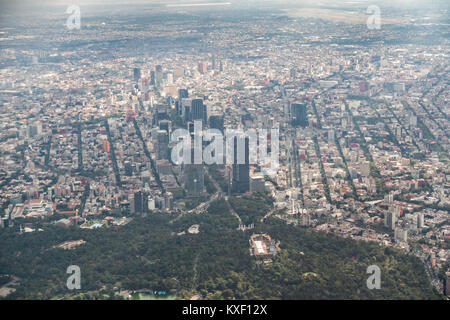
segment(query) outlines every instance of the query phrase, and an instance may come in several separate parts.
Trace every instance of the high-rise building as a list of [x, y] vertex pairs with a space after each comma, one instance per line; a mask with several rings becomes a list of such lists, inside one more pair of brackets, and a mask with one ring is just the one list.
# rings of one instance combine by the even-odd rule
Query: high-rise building
[[386, 227], [388, 227], [392, 230], [394, 230], [396, 225], [396, 213], [391, 211], [389, 211], [385, 213], [385, 220], [384, 222]]
[[295, 103], [291, 104], [291, 123], [293, 126], [297, 126], [306, 127], [308, 124], [306, 108], [306, 104], [302, 104]]
[[169, 153], [169, 135], [167, 131], [165, 130], [158, 130], [157, 135], [157, 159], [159, 160], [164, 159], [168, 159]]
[[186, 89], [178, 89], [178, 99], [188, 98], [188, 90]]
[[170, 134], [171, 122], [170, 120], [162, 120], [160, 121], [159, 122], [159, 128], [160, 130], [164, 130], [169, 134]]
[[213, 53], [211, 60], [212, 66], [212, 70], [215, 70], [216, 68], [216, 63], [215, 56]]
[[244, 163], [239, 165], [238, 161], [239, 157], [238, 156], [239, 149], [238, 149], [238, 137], [235, 137], [233, 142], [234, 154], [233, 165], [232, 192], [235, 193], [244, 193], [250, 191], [249, 167], [250, 167], [249, 162], [249, 138], [247, 137], [243, 138], [239, 138], [240, 139], [244, 139]]
[[42, 123], [38, 121], [38, 122], [35, 123], [28, 126], [27, 131], [27, 136], [31, 138], [42, 133]]
[[418, 213], [417, 218], [417, 227], [419, 228], [423, 228], [424, 226], [424, 214], [422, 213]]
[[163, 85], [163, 69], [161, 65], [157, 65], [155, 68], [155, 83], [156, 87], [161, 88]]
[[151, 71], [150, 74], [150, 85], [153, 85], [153, 87], [156, 83], [155, 76], [155, 71]]
[[140, 80], [141, 76], [141, 72], [140, 68], [135, 68], [133, 69], [134, 81], [137, 82]]
[[194, 99], [192, 100], [191, 111], [191, 119], [192, 121], [196, 120], [200, 120], [204, 123], [206, 123], [207, 117], [206, 106], [207, 105], [203, 104], [203, 99]]
[[208, 73], [207, 72], [207, 66], [206, 62], [202, 62], [198, 63], [198, 71], [202, 74]]
[[183, 173], [184, 187], [186, 191], [187, 196], [199, 196], [204, 193], [204, 164], [185, 164], [183, 168]]
[[147, 198], [146, 194], [140, 191], [134, 193], [134, 204], [133, 209], [134, 207], [133, 213], [141, 214], [146, 211], [144, 209], [149, 206], [148, 205], [147, 202]]
[[224, 129], [224, 116], [223, 114], [221, 115], [211, 115], [209, 118], [209, 125], [211, 129], [216, 129], [221, 131], [223, 135]]

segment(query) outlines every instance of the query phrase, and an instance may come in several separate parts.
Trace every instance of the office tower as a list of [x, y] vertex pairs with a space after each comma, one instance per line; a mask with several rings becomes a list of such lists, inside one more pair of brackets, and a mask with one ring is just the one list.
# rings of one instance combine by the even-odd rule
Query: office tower
[[223, 70], [223, 64], [221, 60], [219, 63], [219, 71], [222, 72], [223, 72], [224, 68]]
[[178, 89], [178, 99], [180, 100], [184, 98], [188, 98], [188, 90], [186, 89]]
[[137, 82], [140, 80], [141, 76], [141, 72], [140, 68], [134, 68], [133, 71], [134, 77], [134, 81]]
[[192, 138], [194, 134], [194, 123], [192, 122], [187, 122], [187, 128], [188, 132], [191, 134]]
[[170, 192], [166, 192], [164, 196], [163, 203], [163, 208], [166, 210], [171, 210], [173, 205], [173, 194]]
[[184, 122], [190, 121], [191, 117], [191, 113], [190, 113], [192, 102], [192, 100], [188, 98], [180, 98], [179, 101], [179, 111], [182, 118]]
[[134, 193], [133, 202], [133, 204], [132, 209], [133, 207], [132, 213], [142, 213], [143, 209], [142, 196], [142, 192], [139, 191]]
[[150, 74], [150, 85], [154, 85], [153, 86], [156, 84], [155, 77], [155, 71], [151, 71]]
[[203, 122], [206, 126], [208, 118], [207, 113], [208, 113], [207, 110], [207, 106], [205, 103], [203, 106]]
[[[199, 196], [204, 193], [204, 186], [205, 188], [204, 179], [204, 164], [184, 164], [183, 167], [183, 174], [184, 186], [187, 196], [192, 196], [194, 197]], [[193, 163], [193, 158], [192, 161]]]
[[215, 70], [216, 68], [216, 63], [215, 56], [213, 53], [211, 60], [212, 66], [212, 70]]
[[204, 123], [206, 123], [207, 118], [206, 105], [203, 104], [203, 100], [201, 99], [194, 99], [192, 100], [191, 111], [191, 119], [192, 121], [196, 120], [200, 120]]
[[148, 211], [148, 193], [140, 191], [134, 193], [134, 197], [133, 201], [134, 205], [134, 212], [132, 213], [141, 214]]
[[418, 213], [417, 218], [417, 227], [419, 228], [423, 228], [424, 226], [424, 214], [422, 213]]
[[205, 74], [207, 71], [207, 66], [206, 62], [202, 62], [198, 63], [198, 70], [201, 74]]
[[209, 118], [209, 125], [211, 129], [217, 129], [221, 131], [223, 135], [224, 129], [224, 116], [223, 114], [221, 115], [211, 115]]
[[240, 139], [244, 139], [244, 164], [238, 164], [238, 158], [239, 160], [238, 153], [239, 149], [238, 149], [238, 137], [235, 137], [233, 142], [234, 154], [233, 165], [232, 192], [235, 193], [244, 193], [250, 191], [249, 180], [249, 138], [247, 137], [243, 138], [239, 138]]
[[156, 87], [161, 88], [163, 85], [163, 70], [161, 65], [157, 65], [155, 68], [155, 83]]
[[159, 123], [159, 121], [164, 120], [169, 120], [170, 118], [169, 113], [168, 115], [168, 110], [167, 106], [163, 105], [157, 105], [156, 108], [157, 109], [155, 113], [154, 111], [152, 122], [153, 125], [155, 125]]
[[169, 153], [169, 135], [167, 131], [163, 130], [158, 130], [157, 135], [157, 159], [159, 160], [164, 159], [168, 159]]
[[[171, 95], [167, 96], [167, 104], [170, 106], [172, 106], [174, 103], [173, 95]], [[173, 89], [172, 91], [171, 89], [166, 87], [166, 89], [170, 89], [165, 91], [168, 91], [169, 93], [173, 93]]]
[[30, 125], [27, 128], [27, 134], [29, 138], [31, 138], [37, 135], [41, 134], [42, 130], [42, 124], [38, 122], [36, 124]]
[[384, 222], [386, 227], [388, 227], [392, 230], [394, 230], [396, 225], [396, 213], [390, 211], [385, 213], [385, 220]]
[[159, 129], [161, 130], [165, 130], [169, 135], [170, 133], [171, 121], [169, 120], [161, 120], [159, 123]]
[[128, 201], [123, 201], [119, 204], [121, 215], [129, 215], [131, 211], [130, 204], [130, 202]]
[[293, 126], [297, 126], [306, 127], [308, 124], [306, 108], [306, 104], [301, 104], [295, 103], [291, 105], [291, 123]]

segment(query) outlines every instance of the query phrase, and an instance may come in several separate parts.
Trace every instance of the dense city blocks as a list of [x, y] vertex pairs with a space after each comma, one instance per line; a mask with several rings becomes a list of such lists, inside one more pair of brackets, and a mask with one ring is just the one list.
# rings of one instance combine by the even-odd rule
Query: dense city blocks
[[[449, 7], [447, 1], [370, 1], [293, 1], [283, 0], [177, 1], [101, 1], [97, 3], [82, 0], [72, 3], [13, 1], [0, 5], [0, 299], [33, 299], [264, 300], [371, 299], [446, 300], [450, 294], [450, 122]], [[186, 314], [216, 317], [228, 309], [185, 304]], [[236, 313], [259, 310], [241, 305]]]

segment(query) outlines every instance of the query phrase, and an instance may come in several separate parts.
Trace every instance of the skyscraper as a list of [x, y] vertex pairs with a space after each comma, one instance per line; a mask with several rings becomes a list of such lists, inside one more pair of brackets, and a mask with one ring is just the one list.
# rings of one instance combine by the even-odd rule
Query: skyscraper
[[389, 227], [392, 230], [394, 230], [396, 225], [396, 213], [391, 211], [385, 213], [385, 226]]
[[134, 211], [133, 213], [141, 214], [147, 211], [148, 211], [148, 195], [144, 192], [139, 191], [134, 193]]
[[159, 128], [160, 130], [164, 130], [169, 134], [170, 134], [171, 122], [170, 120], [162, 120], [160, 121], [159, 122]]
[[207, 71], [207, 66], [206, 62], [200, 62], [198, 65], [198, 70], [201, 74], [205, 74]]
[[156, 87], [161, 88], [163, 85], [163, 69], [161, 65], [157, 65], [155, 68], [155, 83]]
[[215, 56], [213, 53], [211, 60], [212, 66], [212, 70], [215, 70], [216, 68], [216, 63]]
[[240, 139], [244, 139], [244, 163], [239, 165], [238, 161], [239, 157], [238, 156], [239, 149], [238, 149], [238, 137], [235, 137], [233, 144], [234, 152], [233, 167], [232, 190], [233, 193], [244, 193], [250, 191], [249, 164], [249, 138], [247, 137], [243, 138], [239, 138]]
[[306, 108], [306, 104], [301, 104], [295, 103], [291, 105], [291, 123], [293, 126], [297, 126], [306, 127], [308, 124]]
[[196, 120], [200, 120], [204, 123], [206, 123], [207, 118], [206, 105], [203, 104], [203, 100], [201, 99], [194, 99], [192, 100], [191, 111], [191, 119], [192, 121]]
[[157, 135], [157, 158], [158, 160], [163, 159], [168, 159], [169, 153], [168, 144], [169, 146], [169, 134], [164, 130], [158, 130]]
[[184, 187], [188, 196], [200, 196], [204, 191], [204, 164], [185, 164], [183, 169], [183, 173]]
[[424, 226], [424, 214], [422, 213], [418, 213], [417, 218], [417, 227], [419, 228], [423, 228]]
[[134, 81], [137, 82], [140, 80], [141, 76], [141, 72], [140, 68], [135, 68], [133, 69]]
[[180, 99], [184, 98], [188, 98], [188, 90], [186, 89], [178, 89], [178, 99], [182, 100]]
[[150, 85], [154, 85], [153, 86], [156, 84], [155, 77], [155, 71], [151, 71], [150, 74]]
[[223, 114], [221, 115], [211, 115], [209, 118], [209, 125], [211, 129], [217, 129], [221, 131], [223, 135], [224, 129], [224, 116]]

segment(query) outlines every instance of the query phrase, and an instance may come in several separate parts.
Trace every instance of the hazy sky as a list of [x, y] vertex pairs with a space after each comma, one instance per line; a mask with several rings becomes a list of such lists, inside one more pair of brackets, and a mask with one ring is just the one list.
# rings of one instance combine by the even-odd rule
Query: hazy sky
[[439, 8], [445, 10], [450, 9], [450, 0], [162, 0], [67, 0], [0, 0], [0, 13], [29, 13], [41, 11], [47, 8], [67, 7], [70, 5], [89, 6], [93, 5], [107, 10], [108, 6], [113, 6], [121, 4], [125, 5], [131, 10], [133, 5], [140, 6], [147, 4], [152, 5], [158, 5], [166, 7], [167, 4], [186, 4], [201, 3], [230, 2], [231, 6], [252, 8], [263, 7], [283, 8], [296, 7], [306, 7], [310, 6], [315, 7], [321, 6], [328, 7], [340, 7], [350, 9], [360, 10], [371, 5], [378, 5], [382, 8], [396, 7], [399, 8], [418, 8], [422, 7], [429, 8]]

